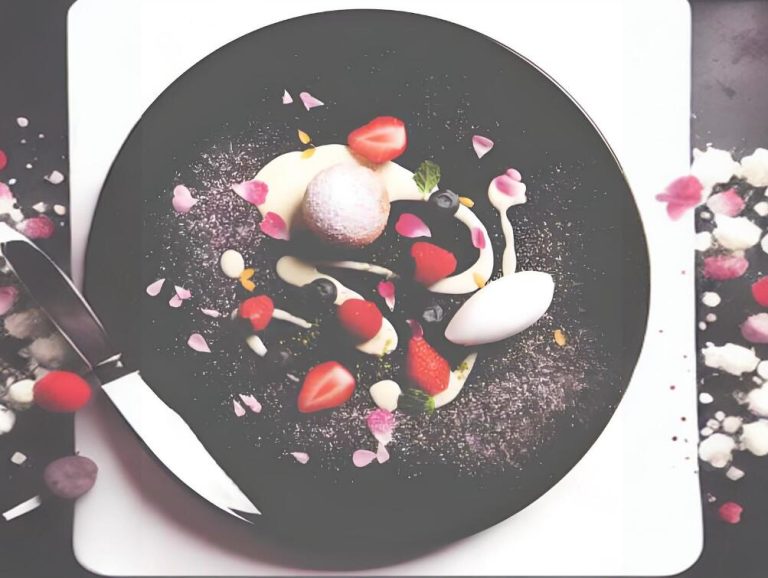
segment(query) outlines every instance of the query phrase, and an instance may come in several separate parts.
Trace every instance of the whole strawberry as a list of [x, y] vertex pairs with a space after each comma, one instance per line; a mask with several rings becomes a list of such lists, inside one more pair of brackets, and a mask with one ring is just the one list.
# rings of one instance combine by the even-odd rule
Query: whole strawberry
[[348, 299], [341, 304], [337, 309], [337, 316], [340, 323], [350, 335], [359, 342], [364, 342], [373, 338], [379, 331], [383, 322], [383, 317], [375, 303], [361, 299]]
[[259, 296], [251, 297], [242, 302], [239, 308], [238, 313], [241, 318], [249, 321], [253, 330], [257, 332], [265, 329], [269, 324], [272, 318], [274, 311], [274, 305], [272, 299], [264, 294]]
[[415, 281], [425, 286], [430, 286], [454, 273], [458, 264], [455, 256], [450, 252], [431, 243], [419, 241], [413, 244], [410, 252], [414, 265], [414, 272], [413, 276]]
[[414, 320], [408, 321], [412, 331], [412, 336], [409, 342], [406, 363], [407, 376], [413, 385], [418, 387], [431, 396], [435, 395], [443, 391], [448, 387], [451, 371], [448, 362], [433, 348], [424, 340], [422, 326]]

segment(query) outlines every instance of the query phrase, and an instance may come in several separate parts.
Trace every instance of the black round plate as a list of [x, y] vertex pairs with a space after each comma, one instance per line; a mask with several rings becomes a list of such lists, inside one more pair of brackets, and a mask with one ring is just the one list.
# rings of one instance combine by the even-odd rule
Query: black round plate
[[[180, 77], [148, 109], [123, 146], [105, 183], [89, 242], [86, 293], [113, 336], [156, 391], [185, 418], [219, 462], [263, 511], [256, 530], [296, 544], [337, 552], [385, 549], [394, 552], [430, 547], [483, 529], [512, 515], [546, 492], [582, 457], [606, 425], [629, 382], [645, 332], [649, 287], [646, 245], [637, 209], [616, 158], [583, 111], [547, 76], [522, 57], [481, 34], [441, 20], [391, 11], [354, 10], [311, 15], [266, 27], [221, 48]], [[350, 440], [341, 440], [342, 468], [314, 447], [309, 465], [299, 466], [287, 453], [302, 449], [290, 432], [292, 422], [322, 425], [328, 416], [303, 417], [289, 408], [267, 405], [260, 416], [233, 417], [232, 400], [238, 392], [253, 392], [264, 401], [294, 396], [298, 385], [273, 379], [236, 337], [207, 328], [225, 324], [194, 314], [200, 306], [234, 307], [247, 293], [215, 272], [220, 252], [234, 244], [250, 261], [271, 263], [287, 246], [258, 234], [259, 212], [226, 189], [228, 184], [252, 177], [271, 157], [300, 147], [295, 131], [305, 130], [317, 144], [344, 142], [349, 131], [382, 114], [403, 118], [409, 130], [409, 148], [397, 162], [413, 170], [426, 158], [442, 165], [444, 185], [473, 198], [500, 256], [503, 245], [497, 216], [484, 195], [490, 180], [512, 165], [523, 173], [530, 201], [509, 211], [517, 232], [520, 268], [551, 271], [558, 287], [550, 313], [527, 332], [488, 349], [461, 398], [431, 418], [407, 422], [396, 433], [389, 463], [358, 469], [351, 466], [351, 448], [367, 439], [364, 422], [350, 428]], [[171, 210], [171, 191], [184, 182], [202, 202], [183, 217]], [[290, 307], [291, 293], [275, 280], [267, 263], [255, 281]], [[208, 357], [191, 351], [184, 345], [189, 332], [203, 328], [215, 347]], [[407, 451], [406, 434], [415, 435], [421, 428], [431, 436], [433, 453]], [[195, 298], [178, 310], [167, 306], [174, 282], [192, 290]], [[382, 241], [379, 257], [391, 251], [394, 265], [410, 241], [390, 235]], [[472, 134], [490, 135], [497, 144], [481, 161], [470, 147]], [[449, 238], [467, 233], [432, 223], [436, 242], [468, 247]], [[441, 340], [442, 329], [429, 327], [427, 337], [455, 361], [462, 353]], [[297, 98], [306, 89], [326, 104], [307, 112]], [[144, 288], [159, 277], [168, 278], [164, 293], [152, 300]], [[371, 408], [365, 387], [359, 387], [351, 404]], [[374, 281], [349, 281], [375, 300]], [[410, 297], [406, 289], [400, 303], [426, 304], [431, 296]], [[553, 341], [553, 330], [563, 329], [569, 341], [563, 348]], [[473, 258], [471, 249], [456, 248], [461, 264]], [[350, 357], [348, 362], [368, 377], [366, 364]], [[296, 100], [291, 106], [280, 103], [286, 87]], [[449, 313], [462, 301], [440, 297]], [[404, 341], [404, 313], [393, 317]], [[442, 461], [439, 435], [445, 435], [448, 458]], [[319, 348], [312, 353], [320, 362], [329, 352]]]

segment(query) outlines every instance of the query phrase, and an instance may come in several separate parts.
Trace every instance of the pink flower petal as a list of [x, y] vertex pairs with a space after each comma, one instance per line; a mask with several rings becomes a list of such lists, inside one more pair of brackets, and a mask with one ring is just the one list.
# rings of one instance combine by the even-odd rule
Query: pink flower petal
[[768, 342], [768, 313], [758, 313], [747, 318], [745, 322], [741, 326], [741, 331], [743, 338], [752, 343], [764, 344]]
[[252, 395], [239, 394], [239, 396], [242, 401], [252, 412], [256, 413], [260, 413], [262, 410], [262, 406], [260, 402]]
[[201, 308], [200, 311], [207, 316], [214, 318], [217, 318], [221, 316], [221, 314], [219, 311], [211, 309]]
[[182, 300], [186, 300], [190, 298], [192, 296], [190, 291], [182, 287], [178, 286], [174, 286], [175, 288], [176, 295]]
[[309, 455], [305, 452], [291, 452], [291, 454], [290, 455], [294, 457], [296, 461], [300, 463], [301, 464], [307, 464], [310, 458]]
[[173, 193], [172, 204], [175, 211], [182, 214], [190, 211], [199, 201], [193, 198], [191, 193], [187, 187], [183, 185], [178, 185], [174, 188]]
[[41, 216], [30, 218], [20, 223], [17, 227], [19, 231], [30, 239], [46, 239], [51, 237], [55, 231], [55, 225], [51, 219], [46, 216], [42, 215]]
[[15, 199], [9, 187], [4, 183], [0, 181], [0, 200], [10, 200]]
[[306, 109], [308, 111], [316, 107], [323, 106], [324, 103], [305, 91], [300, 93], [299, 96]]
[[146, 293], [150, 296], [154, 297], [158, 295], [161, 291], [165, 281], [164, 277], [155, 281], [146, 287]]
[[475, 152], [478, 158], [482, 158], [492, 149], [494, 145], [494, 141], [486, 137], [478, 135], [474, 135], [472, 138], [472, 144]]
[[484, 231], [478, 227], [474, 227], [471, 232], [472, 242], [474, 246], [479, 249], [484, 249], [486, 246], [486, 240]]
[[412, 332], [412, 337], [418, 339], [423, 337], [423, 329], [421, 325], [418, 321], [411, 319], [407, 319], [407, 323]]
[[353, 454], [353, 463], [356, 467], [361, 468], [366, 466], [370, 464], [377, 457], [375, 453], [371, 451], [367, 450], [356, 450]]
[[9, 311], [14, 305], [18, 295], [18, 289], [13, 286], [0, 287], [0, 315], [3, 315]]
[[242, 406], [237, 400], [233, 400], [233, 406], [234, 412], [237, 417], [242, 417], [246, 414], [245, 410]]
[[667, 210], [668, 215], [672, 220], [676, 220], [682, 217], [685, 212], [701, 203], [703, 187], [700, 181], [694, 175], [689, 175], [673, 180], [662, 193], [655, 195], [658, 201], [668, 203]]
[[183, 304], [183, 300], [175, 294], [174, 294], [169, 301], [169, 306], [173, 308], [178, 308]]
[[210, 353], [211, 351], [206, 341], [203, 336], [198, 333], [193, 333], [189, 338], [187, 342], [188, 346], [197, 352]]
[[367, 424], [369, 429], [378, 442], [386, 446], [392, 439], [392, 434], [396, 422], [393, 414], [389, 411], [382, 409], [376, 409], [367, 415]]
[[706, 203], [708, 208], [714, 213], [734, 217], [742, 212], [746, 203], [736, 191], [734, 187], [727, 190], [710, 196]]
[[267, 183], [257, 180], [249, 180], [230, 186], [235, 193], [246, 201], [254, 205], [260, 205], [265, 202], [269, 189]]
[[285, 222], [279, 214], [272, 212], [267, 212], [260, 224], [260, 228], [263, 233], [272, 238], [282, 240], [289, 240], [290, 236]]
[[284, 90], [284, 92], [282, 98], [282, 103], [285, 104], [289, 104], [293, 103], [293, 99], [292, 97], [287, 90]]
[[743, 256], [737, 255], [723, 255], [708, 257], [704, 259], [703, 275], [708, 278], [718, 280], [725, 280], [737, 278], [743, 275], [747, 270], [749, 263]]
[[493, 185], [502, 193], [510, 197], [511, 197], [513, 204], [522, 204], [527, 201], [526, 194], [527, 188], [525, 184], [509, 175], [507, 173], [497, 176], [493, 181]]
[[512, 168], [510, 168], [504, 173], [513, 180], [518, 181], [522, 181], [522, 176], [520, 172], [516, 169]]
[[427, 237], [431, 237], [431, 232], [429, 228], [422, 219], [415, 215], [410, 213], [402, 213], [398, 219], [395, 226], [395, 229], [401, 236], [409, 238]]
[[386, 462], [390, 459], [390, 455], [385, 445], [381, 443], [379, 443], [376, 454], [376, 458], [378, 463], [382, 464]]
[[395, 301], [395, 286], [393, 282], [387, 280], [383, 280], [378, 283], [377, 288], [378, 293], [385, 301], [390, 311], [394, 311]]

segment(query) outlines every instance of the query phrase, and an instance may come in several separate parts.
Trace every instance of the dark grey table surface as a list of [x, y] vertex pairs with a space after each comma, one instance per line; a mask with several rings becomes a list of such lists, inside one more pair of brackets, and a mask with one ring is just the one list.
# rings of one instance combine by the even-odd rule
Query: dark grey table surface
[[[758, 146], [768, 146], [768, 1], [693, 1], [693, 45], [692, 146], [702, 147], [708, 143], [735, 151], [737, 157]], [[27, 116], [46, 133], [46, 146], [39, 149], [40, 158], [67, 162], [66, 41], [65, 17], [72, 0], [0, 0], [0, 145], [11, 156], [19, 141], [16, 116]], [[768, 570], [761, 561], [768, 534], [768, 460], [753, 459], [739, 465], [749, 473], [736, 484], [715, 473], [701, 472], [702, 490], [718, 496], [719, 501], [734, 500], [745, 506], [742, 522], [732, 527], [717, 520], [714, 507], [705, 503], [705, 548], [699, 561], [681, 576], [692, 578], [756, 578], [768, 575]], [[80, 567], [73, 557], [71, 542], [72, 505], [51, 503], [11, 523], [0, 523], [0, 576], [9, 578], [44, 577], [78, 578], [93, 575]], [[0, 437], [0, 508], [4, 509], [31, 496], [38, 487], [41, 468], [51, 460], [73, 452], [72, 418], [50, 415], [34, 409], [24, 414], [10, 434]], [[34, 194], [34, 199], [66, 204], [66, 186], [53, 191], [16, 189], [18, 197]], [[70, 250], [65, 235], [58, 235], [42, 246], [63, 265]], [[18, 449], [31, 457], [28, 467], [18, 468], [8, 463], [8, 456]], [[729, 322], [721, 317], [720, 325]]]

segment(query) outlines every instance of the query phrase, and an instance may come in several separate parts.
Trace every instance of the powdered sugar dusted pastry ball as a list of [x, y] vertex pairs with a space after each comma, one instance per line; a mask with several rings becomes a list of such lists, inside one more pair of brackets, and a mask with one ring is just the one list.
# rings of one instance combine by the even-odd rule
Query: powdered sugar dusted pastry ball
[[304, 220], [309, 229], [322, 239], [333, 244], [354, 247], [361, 247], [369, 244], [379, 237], [385, 228], [390, 210], [390, 203], [385, 189], [381, 181], [371, 169], [352, 163], [339, 163], [320, 172], [310, 181], [303, 200], [302, 211]]

